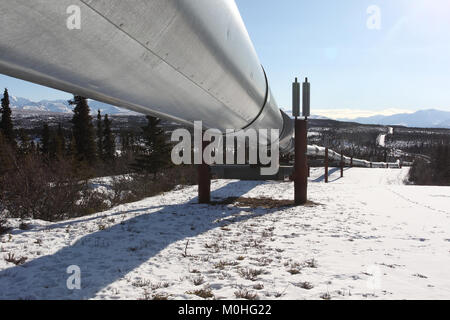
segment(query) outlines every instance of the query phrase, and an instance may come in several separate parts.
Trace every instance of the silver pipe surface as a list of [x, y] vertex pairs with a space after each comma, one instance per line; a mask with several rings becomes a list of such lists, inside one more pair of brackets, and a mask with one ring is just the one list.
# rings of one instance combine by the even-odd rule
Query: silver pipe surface
[[[192, 125], [194, 121], [202, 120], [205, 128], [230, 129], [237, 131], [249, 128], [260, 129], [280, 129], [281, 150], [290, 150], [293, 129], [292, 120], [279, 109], [271, 93], [268, 81], [234, 0], [18, 0], [12, 1], [0, 0], [0, 30], [0, 73], [147, 114]], [[66, 25], [70, 15], [67, 10], [72, 5], [80, 7], [81, 29], [70, 30]]]

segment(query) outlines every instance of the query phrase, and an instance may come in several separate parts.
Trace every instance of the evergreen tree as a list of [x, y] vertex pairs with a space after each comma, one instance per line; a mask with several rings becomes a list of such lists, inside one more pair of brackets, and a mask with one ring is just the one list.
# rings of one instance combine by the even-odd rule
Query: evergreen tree
[[120, 141], [121, 149], [122, 153], [126, 153], [129, 151], [130, 147], [130, 143], [129, 134], [126, 132], [122, 130], [121, 129], [119, 136], [120, 137]]
[[166, 142], [166, 138], [163, 130], [159, 126], [161, 120], [147, 115], [148, 125], [142, 128], [143, 134], [144, 146], [139, 146], [139, 150], [135, 162], [132, 167], [136, 172], [145, 173], [151, 173], [155, 175], [161, 169], [170, 165], [170, 145]]
[[1, 107], [0, 111], [2, 115], [1, 117], [0, 126], [0, 130], [2, 133], [4, 137], [10, 144], [14, 146], [16, 145], [13, 127], [12, 116], [12, 112], [10, 106], [9, 94], [7, 89], [6, 88], [4, 92], [4, 96], [1, 100]]
[[50, 130], [48, 124], [44, 124], [42, 132], [42, 138], [41, 142], [42, 146], [41, 147], [41, 151], [44, 156], [48, 156], [49, 155], [50, 147]]
[[75, 144], [76, 158], [81, 161], [91, 162], [96, 160], [96, 149], [94, 137], [94, 128], [92, 122], [92, 118], [90, 115], [90, 110], [86, 98], [79, 96], [74, 96], [74, 100], [69, 101], [70, 104], [75, 106], [74, 111], [73, 109], [74, 114], [72, 119], [73, 127], [73, 135]]
[[115, 142], [111, 129], [111, 122], [108, 117], [107, 113], [104, 118], [104, 122], [103, 143], [103, 152], [104, 160], [109, 161], [114, 160], [115, 154]]
[[76, 147], [76, 143], [75, 138], [72, 131], [72, 134], [69, 142], [68, 149], [68, 155], [73, 159], [75, 159], [77, 154]]
[[65, 153], [65, 140], [61, 125], [59, 125], [57, 131], [51, 131], [49, 132], [48, 153], [50, 158], [53, 159], [61, 159], [64, 157]]
[[432, 156], [431, 164], [433, 171], [433, 177], [434, 181], [439, 185], [450, 185], [450, 161], [449, 146], [442, 143], [440, 143], [436, 148]]
[[101, 112], [102, 111], [98, 110], [97, 119], [97, 133], [96, 131], [97, 137], [97, 153], [99, 157], [103, 159], [104, 157], [104, 153], [103, 155], [104, 150], [103, 141], [104, 140], [103, 136], [104, 132], [103, 127]]
[[15, 154], [16, 154], [13, 149], [13, 148], [7, 140], [6, 140], [1, 131], [0, 132], [0, 176], [1, 176], [5, 173], [15, 168]]
[[50, 152], [52, 157], [60, 159], [61, 158], [65, 155], [66, 147], [65, 138], [63, 130], [61, 124], [59, 124], [58, 127], [56, 134], [53, 135], [53, 138], [51, 144], [51, 148]]
[[30, 154], [34, 152], [35, 150], [35, 146], [29, 135], [26, 133], [24, 129], [20, 129], [18, 134], [19, 144], [18, 150], [19, 154], [20, 155], [25, 156]]

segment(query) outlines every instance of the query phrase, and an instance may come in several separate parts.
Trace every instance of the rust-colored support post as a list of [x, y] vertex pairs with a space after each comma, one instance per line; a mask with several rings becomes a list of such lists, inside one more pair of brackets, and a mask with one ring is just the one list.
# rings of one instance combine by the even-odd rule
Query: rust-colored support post
[[211, 195], [211, 180], [210, 165], [206, 164], [204, 160], [203, 153], [206, 147], [210, 143], [207, 141], [202, 141], [202, 164], [198, 166], [198, 196], [200, 204], [209, 204]]
[[324, 173], [325, 179], [325, 183], [328, 183], [328, 162], [329, 164], [328, 159], [328, 147], [326, 147], [325, 150], [325, 157], [324, 161], [325, 169], [325, 175]]
[[341, 151], [341, 160], [340, 164], [341, 174], [341, 178], [345, 177], [344, 176], [344, 161], [343, 154]]
[[296, 117], [295, 124], [295, 162], [294, 195], [296, 205], [304, 205], [307, 201], [307, 179], [308, 175], [307, 152], [307, 120], [300, 120]]

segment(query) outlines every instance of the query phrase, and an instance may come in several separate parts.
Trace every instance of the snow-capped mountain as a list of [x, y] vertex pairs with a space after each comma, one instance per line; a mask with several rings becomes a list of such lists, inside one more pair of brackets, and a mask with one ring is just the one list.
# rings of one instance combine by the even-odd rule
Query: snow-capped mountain
[[[17, 110], [49, 112], [72, 113], [73, 107], [65, 100], [43, 100], [38, 102], [34, 102], [28, 99], [14, 96], [10, 96], [10, 102], [12, 110]], [[95, 114], [99, 108], [103, 114], [135, 114], [134, 112], [114, 106], [93, 100], [89, 100], [89, 105], [91, 109], [91, 113]]]
[[425, 110], [418, 111], [414, 113], [408, 114], [398, 114], [387, 116], [379, 115], [370, 117], [351, 119], [339, 119], [337, 120], [355, 122], [365, 124], [388, 125], [397, 125], [409, 127], [428, 128], [450, 128], [450, 112], [431, 109]]
[[[324, 116], [316, 115], [312, 115], [308, 118], [310, 119], [325, 120], [330, 120], [330, 118]], [[284, 112], [292, 118], [293, 118], [292, 114], [292, 110], [284, 109], [283, 110]]]

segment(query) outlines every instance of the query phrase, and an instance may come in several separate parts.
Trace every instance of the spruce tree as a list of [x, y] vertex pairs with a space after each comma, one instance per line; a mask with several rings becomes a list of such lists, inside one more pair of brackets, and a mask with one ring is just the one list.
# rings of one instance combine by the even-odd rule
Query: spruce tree
[[96, 131], [97, 137], [97, 153], [99, 157], [99, 158], [103, 159], [104, 157], [104, 153], [103, 155], [104, 150], [103, 143], [104, 138], [103, 137], [104, 132], [103, 127], [101, 112], [102, 111], [98, 110], [97, 119], [97, 133]]
[[9, 94], [7, 89], [5, 89], [3, 98], [1, 100], [1, 107], [0, 111], [1, 113], [0, 130], [2, 133], [7, 142], [14, 146], [16, 145], [13, 127], [12, 116], [12, 112], [10, 106]]
[[49, 136], [49, 140], [48, 153], [50, 158], [53, 159], [61, 160], [65, 155], [65, 140], [61, 125], [59, 125], [57, 131], [50, 131]]
[[148, 125], [142, 128], [143, 134], [144, 145], [139, 146], [138, 154], [132, 167], [136, 172], [143, 173], [150, 173], [155, 175], [159, 170], [170, 165], [170, 146], [167, 142], [163, 129], [159, 125], [161, 120], [147, 115]]
[[128, 152], [130, 147], [129, 134], [126, 132], [122, 130], [121, 130], [119, 135], [120, 139], [121, 150], [122, 154], [124, 154]]
[[25, 131], [22, 127], [18, 133], [19, 144], [18, 151], [19, 155], [25, 156], [33, 153], [35, 148], [34, 149], [34, 144], [30, 137]]
[[75, 138], [72, 132], [68, 147], [68, 153], [69, 157], [73, 160], [76, 158], [77, 154], [76, 147], [76, 143]]
[[6, 140], [1, 131], [0, 132], [0, 177], [5, 173], [15, 168], [15, 157], [16, 153], [14, 152], [13, 148], [7, 140]]
[[66, 145], [65, 138], [62, 126], [63, 125], [59, 124], [57, 129], [56, 134], [53, 135], [53, 138], [51, 144], [51, 150], [50, 150], [52, 158], [62, 159], [65, 155], [66, 149]]
[[48, 156], [50, 151], [50, 130], [48, 124], [44, 124], [42, 132], [42, 138], [41, 142], [42, 146], [41, 147], [41, 151], [44, 156]]
[[115, 142], [114, 138], [112, 134], [111, 126], [111, 122], [108, 117], [107, 113], [104, 118], [104, 122], [103, 141], [103, 152], [104, 160], [109, 161], [114, 160], [115, 154]]
[[96, 151], [94, 127], [92, 123], [92, 118], [90, 115], [90, 110], [86, 98], [79, 96], [74, 96], [74, 99], [69, 101], [70, 104], [75, 106], [74, 111], [73, 109], [74, 114], [72, 119], [73, 129], [73, 135], [75, 146], [76, 158], [81, 161], [92, 162], [96, 160]]

